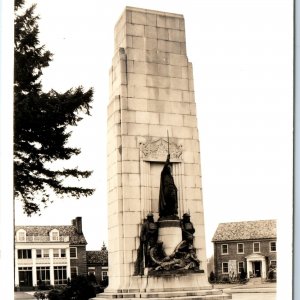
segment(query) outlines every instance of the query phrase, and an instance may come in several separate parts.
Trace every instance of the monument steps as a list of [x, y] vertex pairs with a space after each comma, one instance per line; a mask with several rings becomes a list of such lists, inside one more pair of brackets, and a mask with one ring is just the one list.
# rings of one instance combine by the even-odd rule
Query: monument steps
[[124, 298], [129, 300], [134, 299], [148, 299], [171, 300], [183, 300], [187, 299], [198, 300], [219, 300], [232, 299], [232, 295], [225, 294], [220, 290], [203, 290], [199, 291], [187, 291], [165, 292], [154, 292], [132, 293], [108, 293], [98, 294], [95, 299], [99, 300], [103, 299], [119, 299]]

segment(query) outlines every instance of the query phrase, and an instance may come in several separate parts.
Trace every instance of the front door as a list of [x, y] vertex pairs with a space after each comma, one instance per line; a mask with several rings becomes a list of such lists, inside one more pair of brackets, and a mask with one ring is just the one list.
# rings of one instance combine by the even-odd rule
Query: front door
[[32, 286], [32, 269], [30, 268], [19, 268], [19, 285], [22, 286]]
[[255, 261], [254, 264], [254, 273], [256, 276], [257, 277], [261, 277], [261, 262], [259, 261]]

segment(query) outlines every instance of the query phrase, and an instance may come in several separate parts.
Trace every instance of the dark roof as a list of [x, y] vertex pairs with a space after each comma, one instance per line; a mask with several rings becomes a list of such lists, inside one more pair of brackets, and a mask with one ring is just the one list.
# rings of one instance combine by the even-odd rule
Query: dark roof
[[20, 229], [24, 229], [26, 232], [26, 236], [49, 236], [50, 231], [54, 229], [58, 229], [60, 237], [61, 236], [69, 236], [70, 245], [71, 244], [76, 245], [83, 244], [87, 244], [86, 240], [83, 234], [78, 234], [76, 227], [77, 226], [69, 225], [65, 225], [63, 226], [59, 225], [55, 225], [47, 226], [49, 225], [45, 226], [15, 226], [15, 232], [16, 232]]
[[276, 231], [276, 220], [260, 220], [258, 221], [249, 221], [239, 222], [221, 223], [219, 224], [215, 233], [212, 240], [214, 242], [222, 241], [241, 240], [266, 239], [276, 239], [277, 236]]
[[103, 266], [107, 266], [108, 264], [108, 252], [105, 246], [104, 245], [100, 251], [86, 251], [87, 260], [87, 264], [99, 264]]

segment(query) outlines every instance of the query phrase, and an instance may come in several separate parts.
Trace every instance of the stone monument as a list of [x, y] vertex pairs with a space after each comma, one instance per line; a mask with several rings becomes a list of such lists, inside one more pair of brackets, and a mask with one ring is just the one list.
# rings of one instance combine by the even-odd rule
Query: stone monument
[[115, 27], [115, 46], [110, 75], [110, 99], [108, 107], [108, 144], [107, 149], [108, 171], [108, 199], [109, 239], [108, 243], [109, 257], [109, 287], [97, 298], [171, 298], [193, 296], [198, 296], [205, 299], [214, 295], [214, 299], [231, 299], [231, 297], [211, 288], [208, 282], [206, 260], [199, 143], [194, 93], [192, 64], [187, 59], [184, 20], [183, 15], [130, 7], [126, 7]]

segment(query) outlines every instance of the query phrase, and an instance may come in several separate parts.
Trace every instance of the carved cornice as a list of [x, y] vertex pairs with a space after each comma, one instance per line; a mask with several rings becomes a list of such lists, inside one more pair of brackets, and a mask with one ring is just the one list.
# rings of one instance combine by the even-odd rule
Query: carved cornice
[[[166, 139], [160, 138], [158, 139], [149, 139], [145, 141], [141, 141], [140, 143], [141, 157], [144, 161], [159, 161], [163, 162], [166, 161], [167, 156], [168, 152], [168, 143]], [[170, 158], [171, 162], [181, 162], [182, 160], [182, 145], [178, 145], [170, 140], [169, 145]]]

